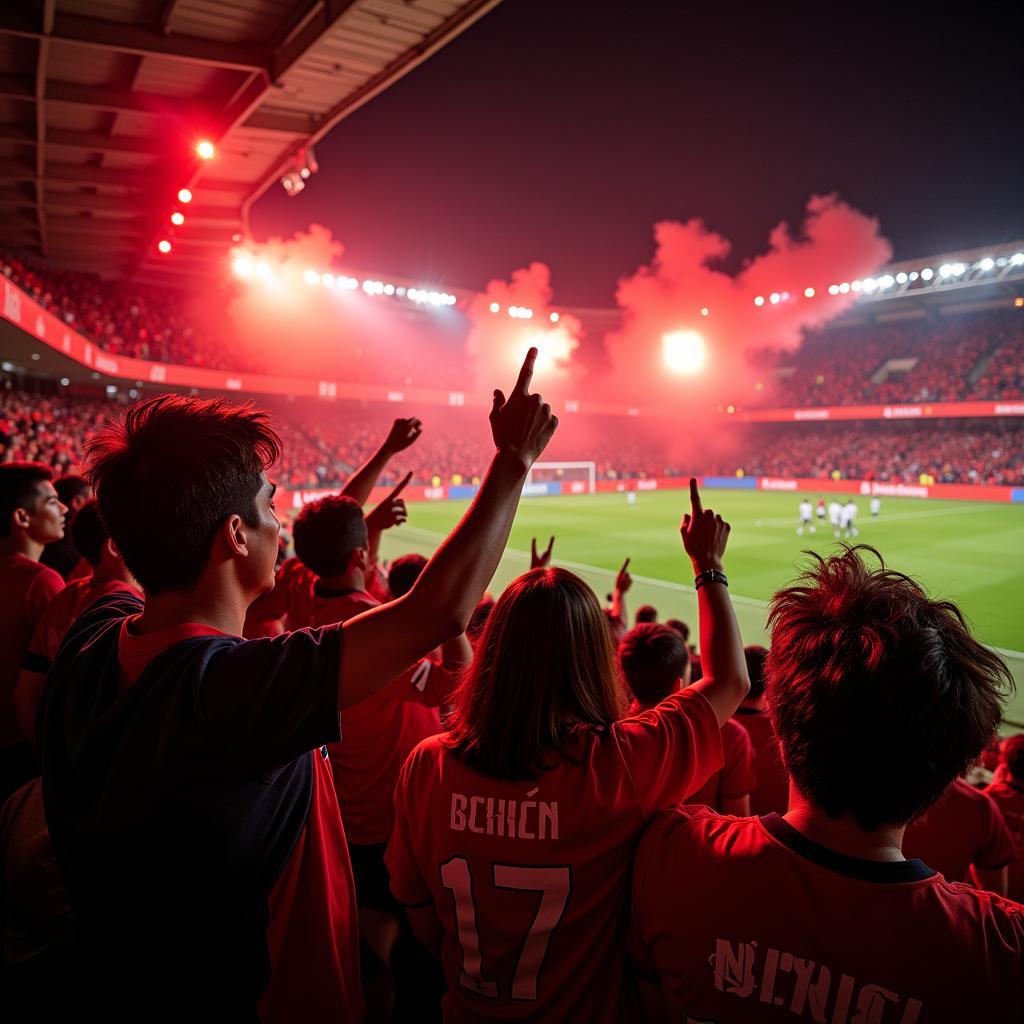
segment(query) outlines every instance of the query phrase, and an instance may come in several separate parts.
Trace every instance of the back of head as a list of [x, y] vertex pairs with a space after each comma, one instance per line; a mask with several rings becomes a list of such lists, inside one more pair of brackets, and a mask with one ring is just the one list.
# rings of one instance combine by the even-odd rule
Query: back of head
[[686, 643], [677, 631], [666, 625], [654, 623], [646, 623], [637, 626], [626, 635], [619, 644], [618, 657], [622, 674], [640, 704], [645, 707], [652, 707], [678, 689], [689, 665], [689, 653]]
[[352, 553], [367, 546], [368, 538], [362, 507], [353, 499], [343, 495], [325, 497], [303, 507], [294, 524], [293, 539], [296, 555], [308, 568], [321, 577], [331, 577], [345, 571]]
[[688, 642], [690, 635], [690, 627], [684, 621], [674, 618], [666, 620], [665, 625], [675, 630], [683, 638], [684, 642]]
[[757, 699], [764, 695], [765, 688], [765, 678], [764, 674], [765, 664], [768, 652], [766, 648], [760, 645], [747, 645], [744, 649], [744, 656], [750, 683], [750, 688], [747, 699]]
[[635, 624], [654, 623], [657, 621], [657, 609], [651, 605], [646, 604], [638, 607], [635, 614]]
[[280, 440], [268, 424], [266, 414], [247, 406], [233, 406], [224, 400], [165, 395], [133, 405], [120, 422], [107, 426], [85, 445], [102, 517], [129, 570], [149, 594], [187, 590], [197, 583], [208, 563], [215, 533], [228, 517], [238, 514], [253, 528], [260, 522], [255, 500], [263, 485], [264, 473], [280, 454]]
[[[767, 702], [786, 765], [800, 791], [830, 818], [849, 815], [865, 830], [906, 823], [933, 803], [985, 748], [999, 723], [1004, 699], [1014, 684], [1003, 660], [973, 638], [957, 607], [949, 602], [930, 600], [916, 581], [885, 567], [877, 550], [858, 546], [826, 559], [817, 556], [798, 582], [773, 596], [769, 616], [772, 638], [765, 666]], [[879, 561], [876, 567], [864, 563], [862, 552]]]
[[33, 505], [39, 494], [39, 485], [52, 479], [52, 471], [44, 464], [32, 462], [17, 461], [0, 464], [0, 537], [5, 538], [10, 536], [12, 515], [18, 508], [28, 508]]
[[86, 477], [73, 474], [66, 474], [53, 481], [60, 502], [71, 509], [76, 498], [90, 498], [92, 489]]
[[80, 507], [73, 520], [70, 529], [71, 537], [78, 552], [94, 567], [99, 565], [104, 547], [109, 537], [108, 532], [100, 514], [98, 502], [92, 498]]
[[419, 554], [411, 553], [395, 559], [391, 564], [388, 574], [388, 585], [391, 595], [396, 598], [402, 596], [410, 591], [427, 563], [427, 559]]
[[612, 649], [601, 606], [586, 583], [564, 568], [533, 569], [512, 582], [495, 604], [456, 698], [448, 744], [454, 755], [470, 768], [496, 779], [519, 780], [534, 778], [553, 764], [554, 758], [581, 726], [606, 726], [620, 716], [621, 696], [613, 665]]
[[1002, 743], [1000, 749], [1000, 763], [1007, 771], [1014, 782], [1024, 786], [1024, 734], [1016, 734], [1005, 739]]

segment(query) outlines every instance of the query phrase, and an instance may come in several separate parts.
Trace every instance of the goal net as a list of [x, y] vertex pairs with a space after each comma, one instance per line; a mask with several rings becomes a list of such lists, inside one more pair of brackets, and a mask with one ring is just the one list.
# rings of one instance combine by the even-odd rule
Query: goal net
[[590, 494], [595, 493], [596, 463], [587, 461], [578, 462], [557, 462], [535, 463], [529, 472], [524, 490], [524, 495], [565, 494]]

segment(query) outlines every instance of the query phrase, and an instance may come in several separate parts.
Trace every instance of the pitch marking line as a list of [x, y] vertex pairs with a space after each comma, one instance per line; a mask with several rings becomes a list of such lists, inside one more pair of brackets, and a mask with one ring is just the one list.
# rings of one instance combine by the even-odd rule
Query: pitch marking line
[[[697, 591], [691, 586], [635, 574], [631, 574], [633, 580], [657, 587], [694, 595]], [[567, 568], [608, 577], [614, 579], [617, 575], [617, 571], [587, 564], [558, 559], [556, 563]], [[403, 534], [417, 534], [426, 539], [437, 541], [445, 539], [447, 534], [411, 526], [403, 524]], [[769, 605], [768, 601], [732, 594], [733, 604], [766, 610]], [[994, 647], [989, 648], [1004, 658], [1024, 661], [1024, 652]], [[528, 551], [507, 547], [504, 554], [529, 563], [531, 556]]]

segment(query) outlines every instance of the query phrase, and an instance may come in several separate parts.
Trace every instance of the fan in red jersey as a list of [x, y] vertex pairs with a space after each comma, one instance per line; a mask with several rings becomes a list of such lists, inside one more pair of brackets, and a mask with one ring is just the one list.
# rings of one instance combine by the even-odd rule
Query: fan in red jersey
[[735, 720], [747, 730], [753, 747], [756, 772], [756, 783], [750, 798], [751, 812], [760, 815], [771, 813], [784, 813], [788, 804], [789, 778], [781, 759], [773, 727], [765, 707], [765, 689], [764, 666], [768, 651], [760, 645], [749, 645], [744, 649], [751, 685], [750, 692], [736, 712]]
[[1018, 901], [1024, 901], [1024, 733], [1006, 738], [1001, 745], [999, 757], [1000, 777], [984, 791], [996, 804], [1001, 812], [1014, 842], [1014, 858], [1008, 868], [1008, 897]]
[[96, 601], [113, 594], [128, 594], [141, 597], [134, 580], [108, 534], [94, 499], [80, 505], [69, 530], [74, 548], [92, 569], [91, 575], [71, 581], [50, 603], [37, 625], [25, 656], [15, 692], [15, 707], [22, 733], [34, 743], [36, 710], [49, 668], [66, 633], [76, 619]]
[[1015, 858], [1014, 844], [999, 806], [987, 795], [960, 779], [955, 779], [936, 802], [907, 826], [902, 847], [907, 856], [919, 858], [951, 881], [967, 882], [1000, 895], [1008, 895], [1008, 867]]
[[496, 454], [470, 509], [405, 597], [339, 623], [249, 642], [240, 638], [248, 606], [273, 584], [279, 529], [265, 472], [279, 454], [279, 441], [262, 413], [217, 401], [166, 396], [138, 404], [89, 443], [91, 473], [104, 521], [147, 600], [119, 595], [102, 599], [73, 624], [50, 671], [37, 720], [47, 820], [70, 900], [91, 953], [89, 986], [81, 995], [84, 1016], [120, 1019], [144, 1006], [147, 1019], [295, 1020], [316, 1015], [342, 1022], [362, 1019], [354, 886], [325, 744], [339, 740], [338, 713], [368, 699], [435, 647], [463, 631], [500, 559], [529, 470], [558, 425], [548, 406], [529, 389], [537, 349], [530, 350], [508, 402], [497, 391], [490, 419]]
[[22, 733], [15, 714], [14, 693], [23, 658], [34, 631], [48, 604], [65, 587], [64, 579], [56, 572], [40, 563], [46, 545], [63, 537], [66, 506], [59, 501], [49, 468], [38, 463], [11, 462], [0, 466], [0, 802], [36, 773], [34, 756], [27, 738]]
[[900, 848], [906, 823], [932, 804], [980, 753], [995, 731], [1012, 677], [998, 656], [973, 639], [955, 605], [930, 600], [915, 581], [882, 565], [871, 569], [862, 559], [860, 547], [826, 559], [819, 558], [795, 585], [775, 594], [768, 619], [773, 633], [766, 669], [768, 706], [792, 780], [788, 813], [743, 819], [720, 817], [707, 809], [680, 808], [660, 817], [646, 833], [636, 854], [630, 948], [654, 1020], [754, 1022], [803, 1020], [839, 1024], [919, 1024], [974, 1020], [1009, 1022], [1024, 1019], [1024, 906], [945, 878], [919, 860], [906, 860]]
[[406, 905], [420, 940], [439, 953], [448, 985], [442, 1008], [447, 1021], [494, 1019], [618, 1021], [633, 1019], [636, 1010], [624, 972], [625, 935], [623, 929], [631, 855], [637, 838], [649, 818], [700, 786], [721, 764], [720, 730], [748, 688], [741, 642], [721, 563], [730, 527], [703, 505], [692, 480], [692, 512], [683, 518], [682, 540], [697, 573], [706, 678], [637, 717], [620, 720], [622, 697], [605, 617], [594, 593], [582, 580], [562, 568], [537, 568], [514, 580], [497, 601], [455, 702], [451, 732], [423, 741], [404, 763], [396, 794], [396, 825], [387, 856], [395, 896]]
[[[688, 647], [680, 633], [674, 628], [653, 623], [640, 623], [624, 637], [618, 647], [618, 659], [623, 678], [632, 691], [635, 698], [628, 711], [630, 715], [639, 714], [655, 706], [672, 693], [689, 685], [690, 664]], [[743, 726], [731, 719], [722, 724], [723, 767], [708, 779], [697, 791], [686, 796], [686, 803], [709, 806], [722, 813], [742, 816], [750, 813], [750, 793], [756, 785], [753, 751], [750, 738]]]

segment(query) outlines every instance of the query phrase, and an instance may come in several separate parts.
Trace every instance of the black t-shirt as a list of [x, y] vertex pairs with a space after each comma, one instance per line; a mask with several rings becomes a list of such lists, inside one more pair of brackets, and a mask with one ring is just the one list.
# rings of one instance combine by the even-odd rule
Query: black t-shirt
[[[335, 834], [331, 808], [317, 807], [320, 746], [339, 739], [337, 697], [343, 634], [337, 625], [249, 641], [221, 634], [183, 638], [155, 655], [131, 686], [124, 683], [118, 644], [126, 618], [142, 610], [138, 599], [120, 596], [98, 603], [70, 629], [51, 669], [38, 720], [47, 819], [70, 898], [96, 951], [97, 1000], [102, 1008], [136, 1005], [141, 1019], [189, 1015], [199, 1006], [227, 1018], [254, 1018], [257, 999], [271, 979], [271, 902], [278, 914], [289, 910], [274, 892], [277, 881], [288, 874], [290, 892], [300, 887], [290, 859], [309, 855], [310, 821], [328, 815], [328, 833]], [[323, 901], [335, 904], [351, 883], [342, 877]], [[341, 874], [351, 873], [344, 850], [328, 855]], [[337, 835], [344, 838], [334, 801]], [[338, 931], [352, 932], [348, 922], [338, 922]], [[361, 1000], [356, 979], [353, 1005]]]

